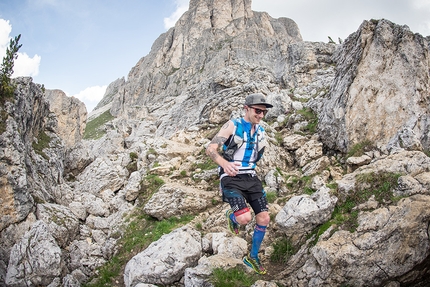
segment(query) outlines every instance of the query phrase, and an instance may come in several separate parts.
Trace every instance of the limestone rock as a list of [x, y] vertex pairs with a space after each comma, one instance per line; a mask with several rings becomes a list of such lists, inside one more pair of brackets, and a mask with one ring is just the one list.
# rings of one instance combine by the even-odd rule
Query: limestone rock
[[290, 199], [276, 216], [276, 222], [288, 236], [299, 236], [307, 233], [317, 226], [329, 220], [336, 204], [337, 198], [329, 194], [329, 188], [323, 187], [310, 196], [306, 195], [295, 196]]
[[138, 195], [141, 186], [140, 185], [142, 178], [139, 171], [136, 171], [132, 173], [131, 174], [126, 185], [124, 189], [125, 195], [125, 199], [128, 201], [132, 201], [136, 199]]
[[323, 155], [322, 150], [323, 144], [314, 140], [310, 140], [305, 143], [299, 148], [295, 151], [296, 158], [298, 159], [298, 163], [300, 167], [303, 167], [311, 161], [320, 157]]
[[144, 212], [160, 220], [174, 216], [179, 216], [185, 214], [194, 214], [207, 208], [211, 203], [214, 194], [211, 192], [205, 191], [182, 185], [176, 184], [166, 184], [159, 189], [144, 206]]
[[201, 256], [202, 250], [200, 233], [188, 227], [184, 227], [176, 230], [169, 234], [163, 236], [157, 241], [150, 244], [147, 249], [135, 256], [127, 263], [124, 273], [124, 282], [126, 287], [133, 286], [139, 283], [158, 284], [171, 284], [179, 280], [184, 274], [186, 268], [195, 266]]
[[46, 224], [41, 221], [37, 221], [33, 226], [30, 231], [25, 234], [21, 241], [16, 244], [12, 249], [6, 277], [6, 282], [7, 286], [47, 286], [57, 277], [61, 275], [64, 264], [61, 250], [52, 236], [49, 232]]
[[[359, 225], [357, 232], [339, 231], [333, 234], [329, 239], [319, 242], [310, 251], [312, 255], [309, 259], [293, 278], [292, 285], [308, 284], [314, 286], [325, 284], [336, 286], [344, 284], [358, 286], [376, 286], [383, 285], [392, 278], [396, 278], [408, 272], [412, 267], [422, 262], [428, 257], [429, 244], [427, 232], [430, 215], [430, 196], [416, 195], [400, 201], [397, 206], [391, 206], [387, 208], [382, 208], [369, 212], [365, 212], [359, 216]], [[401, 222], [408, 222], [408, 224], [401, 224]]]
[[357, 31], [349, 36], [336, 52], [337, 73], [328, 96], [321, 98], [318, 104], [313, 106], [318, 110], [319, 118], [319, 130], [322, 141], [330, 148], [346, 152], [355, 144], [368, 140], [376, 147], [385, 146], [390, 150], [398, 148], [413, 149], [429, 149], [429, 143], [426, 136], [429, 130], [429, 125], [425, 119], [429, 117], [428, 105], [422, 104], [428, 101], [430, 95], [428, 42], [421, 35], [412, 33], [407, 26], [399, 26], [387, 20], [373, 20], [363, 22]]
[[248, 253], [248, 249], [247, 242], [243, 239], [236, 236], [232, 237], [228, 237], [225, 233], [211, 233], [212, 241], [212, 249], [214, 254], [223, 254], [227, 255], [232, 258], [241, 259]]
[[87, 117], [87, 111], [84, 103], [78, 99], [73, 97], [67, 97], [63, 91], [59, 90], [45, 90], [45, 96], [50, 105], [50, 111], [54, 112], [57, 118], [57, 126], [55, 131], [63, 140], [67, 148], [68, 147], [72, 147], [82, 139], [85, 130]]
[[[16, 78], [13, 83], [17, 86], [14, 100], [9, 102], [5, 101], [1, 108], [2, 112], [7, 115], [5, 130], [0, 136], [0, 231], [11, 224], [19, 222], [25, 219], [33, 207], [34, 201], [32, 194], [42, 199], [52, 199], [50, 192], [51, 188], [62, 174], [61, 169], [61, 163], [53, 159], [51, 165], [46, 164], [46, 161], [39, 165], [28, 159], [36, 161], [38, 156], [34, 151], [31, 144], [37, 139], [38, 135], [45, 131], [46, 125], [43, 119], [50, 117], [49, 107], [48, 103], [44, 100], [41, 86], [33, 83], [31, 78]], [[45, 175], [46, 183], [40, 179], [39, 174]]]
[[[428, 169], [430, 168], [430, 158], [425, 155], [424, 153], [416, 151], [406, 151], [398, 153], [373, 161], [369, 164], [359, 168], [352, 173], [347, 174], [341, 179], [337, 181], [339, 193], [345, 195], [347, 194], [357, 186], [356, 180], [357, 174], [364, 174], [368, 173], [375, 174], [382, 172], [383, 173], [391, 173], [405, 175], [409, 175], [413, 178], [422, 174], [426, 174]], [[408, 191], [412, 194], [416, 193], [427, 192], [427, 189], [420, 185], [418, 181], [414, 181], [417, 189], [413, 191]], [[408, 189], [403, 184], [399, 189]], [[409, 184], [409, 189], [413, 185]], [[423, 175], [421, 178], [425, 178]], [[423, 181], [424, 184], [427, 181]]]
[[283, 143], [284, 147], [288, 150], [293, 151], [298, 149], [305, 144], [306, 141], [307, 143], [307, 138], [304, 136], [296, 134], [292, 134], [294, 135], [289, 135], [285, 137], [284, 136]]
[[225, 270], [231, 268], [238, 266], [244, 266], [243, 261], [238, 259], [233, 258], [224, 254], [219, 254], [208, 257], [204, 256], [199, 259], [197, 266], [188, 268], [185, 270], [184, 281], [184, 286], [205, 286], [210, 284], [210, 276], [215, 268], [221, 268]]
[[[14, 78], [17, 88], [14, 99], [0, 106], [1, 125], [0, 152], [0, 285], [6, 285], [6, 273], [15, 285], [66, 286], [82, 286], [97, 273], [97, 268], [110, 261], [117, 250], [126, 215], [142, 205], [138, 196], [140, 179], [156, 172], [166, 183], [145, 206], [146, 212], [159, 219], [191, 213], [198, 214], [188, 226], [164, 236], [127, 264], [125, 280], [129, 286], [173, 285], [206, 286], [213, 267], [228, 268], [244, 266], [241, 257], [251, 239], [255, 218], [246, 226], [241, 227], [242, 238], [227, 236], [225, 212], [229, 204], [222, 203], [215, 185], [216, 169], [208, 165], [210, 159], [203, 154], [206, 146], [225, 121], [243, 115], [243, 100], [248, 93], [263, 92], [274, 106], [261, 123], [267, 133], [268, 145], [257, 171], [267, 191], [277, 192], [275, 202], [269, 204], [269, 213], [278, 220], [271, 223], [260, 253], [265, 263], [272, 249], [270, 245], [283, 233], [303, 241], [306, 234], [329, 219], [337, 200], [326, 186], [337, 186], [336, 195], [340, 201], [358, 186], [356, 176], [367, 173], [391, 172], [401, 174], [392, 196], [405, 196], [397, 205], [384, 206], [373, 198], [355, 207], [360, 225], [355, 233], [336, 231], [334, 225], [317, 238], [308, 239], [272, 281], [288, 286], [372, 285], [371, 280], [385, 286], [410, 285], [428, 276], [428, 197], [430, 188], [430, 159], [420, 150], [428, 150], [428, 40], [386, 20], [367, 21], [341, 45], [303, 42], [297, 24], [289, 18], [272, 19], [267, 13], [251, 11], [251, 0], [191, 0], [189, 9], [172, 28], [156, 40], [149, 54], [138, 61], [127, 77], [114, 81], [90, 118], [95, 119], [107, 110], [115, 117], [98, 128], [105, 133], [100, 139], [78, 141], [70, 147], [65, 145], [65, 137], [77, 141], [82, 119], [78, 111], [71, 113], [72, 123], [63, 112], [76, 103], [71, 99], [62, 99], [50, 109], [41, 85], [32, 83], [31, 78]], [[41, 249], [27, 248], [26, 258], [39, 258], [39, 250], [61, 250], [61, 262], [35, 280], [31, 271], [19, 281], [14, 274], [26, 267], [13, 258], [25, 243], [21, 240], [33, 234], [37, 216], [51, 234], [40, 241]], [[373, 147], [363, 158], [346, 159], [344, 154], [364, 139]], [[314, 113], [319, 123], [317, 134], [308, 129], [309, 113]], [[318, 191], [311, 196], [303, 195], [304, 187]], [[189, 226], [195, 226], [206, 233], [204, 238]], [[255, 286], [270, 286], [272, 282], [259, 281]], [[63, 129], [73, 130], [68, 136]]]
[[71, 241], [73, 241], [79, 234], [79, 221], [75, 216], [67, 207], [55, 204], [38, 204], [36, 214], [38, 219], [44, 221], [50, 233], [56, 240], [58, 245], [63, 248], [67, 247]]
[[[170, 137], [177, 131], [204, 122], [211, 110], [205, 105], [228, 106], [228, 111], [232, 112], [237, 98], [241, 103], [247, 91], [262, 89], [268, 94], [279, 73], [286, 69], [285, 57], [289, 44], [302, 41], [298, 27], [294, 21], [287, 18], [273, 19], [266, 13], [252, 12], [250, 0], [232, 1], [221, 0], [211, 1], [200, 0], [191, 2], [189, 10], [182, 15], [175, 27], [160, 36], [155, 42], [149, 55], [139, 61], [129, 74], [127, 82], [120, 88], [121, 92], [113, 97], [111, 112], [114, 116], [132, 119], [150, 116], [161, 119], [155, 134]], [[260, 79], [270, 79], [268, 84], [261, 84]], [[238, 86], [229, 92], [227, 88]], [[145, 110], [135, 108], [144, 106]], [[165, 85], [167, 79], [171, 84]], [[226, 93], [232, 96], [227, 97]]]
[[[128, 173], [124, 166], [117, 160], [113, 161], [108, 158], [98, 158], [88, 166], [78, 177], [79, 183], [76, 187], [76, 191], [87, 192], [97, 195], [103, 191], [107, 189], [118, 190], [124, 186]], [[89, 178], [93, 179], [90, 181], [86, 180]]]

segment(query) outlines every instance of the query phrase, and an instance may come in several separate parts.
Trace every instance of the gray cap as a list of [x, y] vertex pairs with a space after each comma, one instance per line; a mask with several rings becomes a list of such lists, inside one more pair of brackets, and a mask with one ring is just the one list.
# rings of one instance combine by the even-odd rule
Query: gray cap
[[266, 101], [266, 99], [264, 95], [260, 93], [255, 93], [257, 94], [251, 94], [246, 97], [244, 105], [248, 106], [257, 105], [264, 105], [268, 108], [272, 108], [274, 106], [272, 105]]

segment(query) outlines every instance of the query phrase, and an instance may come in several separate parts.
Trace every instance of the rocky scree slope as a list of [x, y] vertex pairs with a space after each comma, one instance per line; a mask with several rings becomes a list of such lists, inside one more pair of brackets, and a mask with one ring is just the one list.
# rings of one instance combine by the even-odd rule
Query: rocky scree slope
[[[192, 222], [164, 236], [143, 250], [133, 251], [136, 255], [125, 264], [121, 285], [203, 286], [208, 284], [213, 267], [230, 268], [243, 265], [240, 258], [247, 252], [253, 225], [244, 226], [240, 237], [233, 237], [227, 232], [224, 214], [227, 205], [221, 204], [214, 182], [216, 170], [203, 168], [208, 159], [202, 153], [206, 144], [223, 122], [240, 114], [245, 94], [256, 91], [265, 93], [276, 106], [268, 114], [264, 125], [270, 139], [270, 145], [258, 171], [273, 199], [270, 204], [272, 220], [260, 254], [264, 264], [274, 268], [254, 286], [281, 284], [285, 286], [410, 286], [424, 284], [429, 276], [429, 159], [424, 152], [428, 150], [426, 104], [429, 94], [429, 60], [427, 39], [387, 20], [366, 21], [341, 45], [303, 42], [297, 27], [291, 19], [274, 19], [266, 14], [250, 11], [250, 1], [199, 1], [195, 0], [176, 26], [156, 40], [149, 55], [141, 59], [131, 71], [127, 81], [120, 79], [111, 84], [102, 105], [90, 117], [95, 120], [106, 111], [116, 117], [102, 126], [103, 137], [91, 140], [80, 140], [84, 116], [80, 104], [71, 103], [77, 114], [71, 125], [61, 125], [59, 103], [67, 103], [65, 99], [46, 97], [40, 87], [28, 78], [18, 79], [16, 98], [2, 107], [7, 129], [2, 135], [1, 174], [2, 201], [0, 281], [7, 286], [80, 286], [94, 277], [97, 268], [110, 261], [118, 251], [125, 221], [124, 216], [143, 204], [142, 212], [158, 220], [192, 213], [198, 215]], [[298, 250], [284, 263], [271, 263], [272, 242], [288, 237]], [[166, 182], [147, 202], [141, 202], [143, 179], [154, 174]], [[379, 196], [374, 184], [381, 180], [389, 186], [388, 197]], [[71, 137], [63, 129], [78, 131]], [[332, 217], [337, 214], [346, 217], [344, 221]], [[70, 147], [67, 143], [72, 138], [77, 142]], [[363, 153], [354, 152], [361, 145]]]

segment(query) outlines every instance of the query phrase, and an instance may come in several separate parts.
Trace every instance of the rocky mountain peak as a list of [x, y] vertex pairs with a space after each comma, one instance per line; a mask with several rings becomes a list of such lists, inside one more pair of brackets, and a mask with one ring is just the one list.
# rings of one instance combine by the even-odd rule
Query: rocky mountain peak
[[[204, 0], [191, 0], [189, 6], [189, 11], [178, 21], [192, 21], [196, 24], [196, 28], [199, 26], [204, 29], [210, 28], [214, 29], [226, 29], [234, 20], [238, 20], [242, 23], [236, 23], [236, 26], [242, 27], [247, 18], [253, 17], [253, 12], [251, 9], [251, 0], [212, 0], [208, 1]], [[226, 30], [232, 32], [231, 28]]]
[[[183, 14], [174, 27], [162, 35], [155, 41], [149, 54], [143, 58], [132, 68], [124, 85], [120, 86], [117, 94], [113, 96], [111, 112], [114, 117], [132, 119], [144, 117], [151, 113], [155, 118], [162, 119], [156, 134], [168, 137], [172, 136], [174, 131], [205, 122], [208, 116], [205, 111], [205, 104], [212, 102], [213, 98], [226, 98], [217, 93], [232, 87], [243, 87], [251, 81], [253, 72], [257, 66], [262, 67], [275, 76], [274, 81], [280, 81], [283, 73], [287, 70], [286, 57], [288, 45], [302, 40], [297, 24], [293, 20], [286, 18], [274, 19], [266, 13], [254, 12], [250, 10], [251, 1], [223, 1], [191, 1], [189, 10]], [[188, 117], [178, 117], [177, 114], [187, 111]], [[236, 96], [243, 97], [244, 91], [237, 90]], [[255, 91], [263, 89], [269, 91], [266, 87], [254, 88]]]

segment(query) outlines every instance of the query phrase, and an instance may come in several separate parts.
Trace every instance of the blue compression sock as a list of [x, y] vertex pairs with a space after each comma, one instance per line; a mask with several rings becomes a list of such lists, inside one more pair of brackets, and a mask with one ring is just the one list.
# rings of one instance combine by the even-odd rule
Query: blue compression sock
[[236, 224], [238, 224], [238, 223], [234, 214], [235, 213], [231, 213], [230, 216], [229, 216], [232, 221]]
[[258, 258], [258, 252], [260, 248], [262, 242], [265, 235], [267, 226], [263, 226], [256, 224], [254, 231], [254, 233], [252, 239], [252, 248], [251, 246], [250, 256], [253, 258]]

